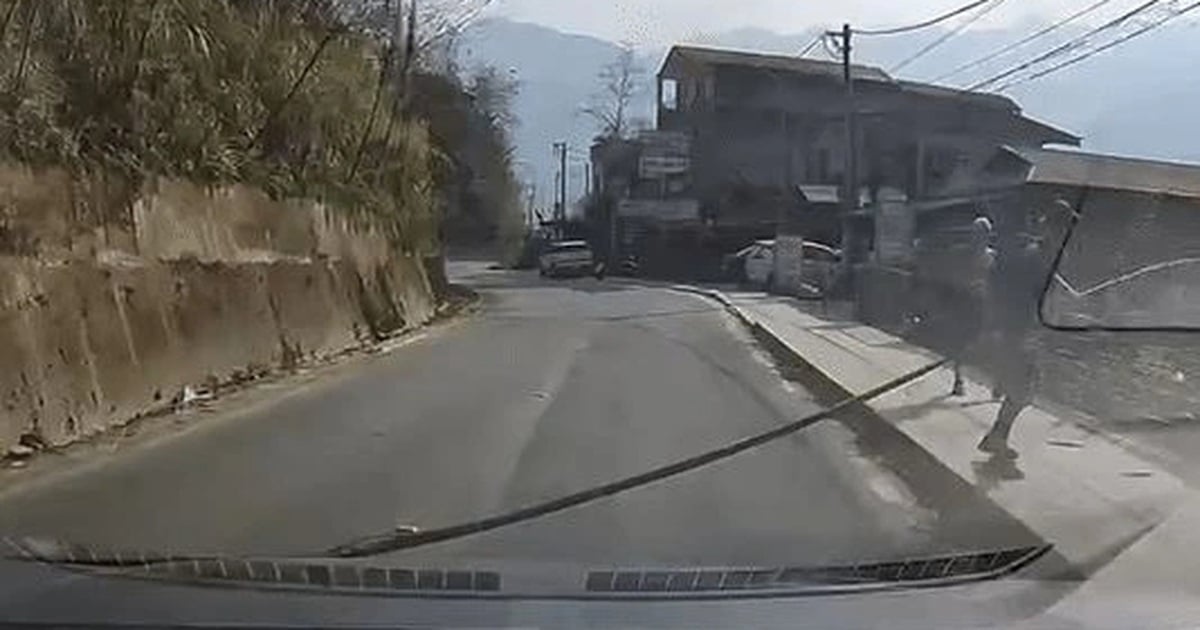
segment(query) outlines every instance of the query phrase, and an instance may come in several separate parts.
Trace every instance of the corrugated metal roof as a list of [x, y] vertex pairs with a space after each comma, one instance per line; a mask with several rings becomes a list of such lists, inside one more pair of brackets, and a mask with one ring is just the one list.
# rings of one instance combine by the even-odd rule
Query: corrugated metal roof
[[[811, 76], [818, 76], [841, 80], [843, 76], [842, 64], [838, 62], [810, 59], [796, 56], [729, 49], [724, 49], [687, 45], [677, 45], [672, 48], [664, 65], [677, 56], [697, 64], [715, 66], [719, 65], [758, 68]], [[910, 94], [932, 98], [961, 101], [965, 103], [1019, 113], [1021, 108], [1011, 99], [997, 94], [969, 91], [925, 83], [896, 80], [878, 67], [853, 64], [852, 71], [856, 80], [888, 85]]]
[[[841, 79], [843, 75], [842, 64], [835, 62], [809, 59], [796, 56], [694, 46], [673, 46], [667, 60], [677, 55], [699, 64], [739, 66], [777, 70], [792, 73]], [[870, 66], [852, 65], [852, 72], [855, 79], [860, 80], [892, 83], [893, 79], [879, 68]]]
[[1025, 180], [1030, 183], [1052, 184], [1165, 194], [1174, 196], [1200, 198], [1200, 165], [1139, 159], [1072, 151], [1005, 147], [1006, 150], [1031, 166]]
[[1078, 147], [1083, 139], [1079, 136], [1029, 117], [1022, 115], [1009, 119], [1007, 132], [1012, 135], [1008, 137], [1022, 138], [1029, 141], [1037, 141], [1037, 144], [1053, 143]]
[[933, 98], [960, 100], [971, 103], [1016, 112], [1020, 111], [1019, 106], [1009, 98], [996, 94], [963, 90], [931, 84], [909, 81], [898, 81], [898, 86], [905, 92]]

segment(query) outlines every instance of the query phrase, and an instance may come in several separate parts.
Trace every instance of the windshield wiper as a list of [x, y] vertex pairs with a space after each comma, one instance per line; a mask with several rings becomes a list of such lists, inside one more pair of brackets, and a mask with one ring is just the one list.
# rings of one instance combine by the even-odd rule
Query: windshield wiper
[[467, 537], [532, 520], [625, 492], [699, 469], [796, 433], [853, 406], [879, 397], [921, 378], [946, 364], [945, 359], [901, 376], [860, 394], [847, 398], [833, 406], [785, 425], [738, 441], [725, 446], [636, 475], [512, 511], [454, 525], [424, 531], [412, 529], [394, 530], [357, 539], [328, 550], [329, 555], [342, 558], [365, 557], [426, 546]]

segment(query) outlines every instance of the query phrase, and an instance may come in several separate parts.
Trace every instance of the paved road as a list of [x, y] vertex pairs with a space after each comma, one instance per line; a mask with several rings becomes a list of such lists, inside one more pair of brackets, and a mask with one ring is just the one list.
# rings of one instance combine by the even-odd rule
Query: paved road
[[[768, 358], [730, 317], [702, 298], [659, 287], [590, 279], [544, 282], [529, 274], [473, 270], [469, 280], [482, 290], [486, 307], [480, 314], [388, 354], [340, 368], [323, 382], [225, 418], [221, 413], [184, 435], [103, 459], [83, 472], [69, 471], [26, 491], [8, 492], [0, 503], [0, 533], [41, 534], [110, 545], [266, 554], [313, 551], [403, 522], [429, 528], [524, 505], [649, 468], [769, 428], [818, 408], [804, 388], [781, 379]], [[887, 471], [887, 461], [904, 453], [861, 452], [851, 431], [829, 422], [751, 454], [681, 477], [533, 523], [423, 550], [416, 557], [605, 564], [734, 564], [819, 563], [925, 553], [936, 549], [1029, 542], [1023, 529], [969, 496], [952, 500], [952, 514], [929, 507], [948, 503], [925, 495], [948, 485], [942, 479], [918, 488]]]

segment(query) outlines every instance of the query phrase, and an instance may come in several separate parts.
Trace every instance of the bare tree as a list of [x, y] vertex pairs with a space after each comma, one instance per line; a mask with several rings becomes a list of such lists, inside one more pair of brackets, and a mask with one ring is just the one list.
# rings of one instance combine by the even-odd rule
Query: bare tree
[[419, 53], [437, 45], [446, 38], [455, 38], [479, 18], [482, 12], [491, 4], [492, 0], [421, 0], [416, 18], [417, 25], [416, 48]]
[[[493, 0], [323, 0], [337, 5], [342, 16], [358, 28], [382, 41], [400, 44], [400, 52], [409, 66], [428, 63], [427, 58], [451, 48], [447, 41], [456, 39], [466, 29], [491, 5]], [[435, 59], [433, 63], [442, 63], [441, 59]]]
[[638, 63], [631, 45], [625, 43], [614, 61], [604, 66], [598, 74], [599, 90], [592, 95], [590, 103], [582, 109], [583, 113], [591, 117], [598, 126], [603, 137], [620, 138], [627, 137], [632, 129], [630, 109], [634, 98], [642, 87], [645, 71]]
[[497, 129], [509, 134], [518, 122], [514, 110], [514, 102], [519, 93], [519, 83], [511, 73], [504, 73], [491, 66], [482, 66], [475, 69], [469, 78], [467, 92], [473, 99], [475, 108]]

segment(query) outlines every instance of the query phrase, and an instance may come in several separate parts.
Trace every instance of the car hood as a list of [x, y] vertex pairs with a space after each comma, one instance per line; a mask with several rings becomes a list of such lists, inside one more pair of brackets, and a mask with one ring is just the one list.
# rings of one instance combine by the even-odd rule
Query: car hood
[[[108, 566], [89, 566], [59, 562], [64, 558], [36, 557], [0, 560], [0, 621], [47, 624], [186, 624], [200, 626], [245, 625], [303, 627], [413, 626], [430, 627], [646, 627], [669, 628], [721, 627], [922, 628], [949, 627], [1061, 627], [1066, 620], [1054, 616], [1054, 605], [1077, 588], [1079, 581], [1063, 578], [1055, 554], [1043, 550], [996, 559], [994, 554], [970, 554], [961, 580], [944, 582], [929, 579], [940, 559], [834, 568], [868, 577], [857, 580], [849, 573], [786, 577], [779, 569], [756, 574], [754, 570], [722, 569], [726, 581], [732, 572], [749, 572], [738, 588], [669, 592], [670, 575], [704, 570], [678, 567], [670, 570], [599, 567], [538, 567], [504, 564], [478, 568], [395, 569], [398, 558], [349, 561], [290, 559], [177, 559], [165, 564], [162, 556], [127, 554]], [[378, 588], [391, 580], [388, 571], [409, 571], [414, 585], [425, 584], [425, 588]], [[117, 560], [77, 547], [67, 553], [84, 553], [98, 560]]]

